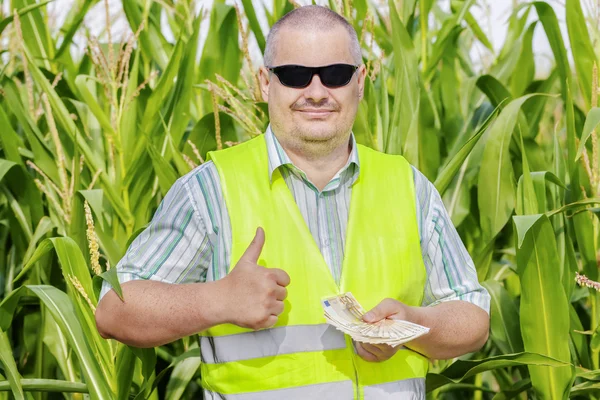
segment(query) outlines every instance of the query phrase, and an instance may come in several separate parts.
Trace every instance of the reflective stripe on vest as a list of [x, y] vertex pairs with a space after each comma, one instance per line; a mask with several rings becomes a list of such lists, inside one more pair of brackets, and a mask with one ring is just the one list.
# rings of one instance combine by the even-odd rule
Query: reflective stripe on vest
[[[252, 393], [244, 393], [224, 396], [210, 391], [204, 391], [204, 400], [220, 400], [224, 399], [231, 400], [300, 400], [315, 399], [326, 400], [330, 399], [343, 400], [353, 399], [355, 395], [353, 385], [351, 381], [345, 381], [332, 383], [311, 385], [299, 387]], [[414, 378], [401, 381], [392, 382], [364, 387], [364, 400], [421, 400], [425, 399], [425, 379], [421, 378]]]
[[[344, 335], [332, 326], [327, 324], [314, 325], [290, 326], [224, 336], [210, 337], [201, 337], [201, 349], [203, 361], [210, 364], [246, 360], [256, 358], [274, 356], [281, 354], [342, 349], [346, 347]], [[315, 340], [306, 340], [311, 337]]]
[[263, 135], [228, 149], [209, 154], [219, 172], [221, 184], [232, 227], [231, 268], [237, 262], [251, 241], [258, 226], [262, 226], [267, 237], [257, 264], [284, 269], [291, 279], [283, 311], [273, 329], [257, 332], [229, 324], [216, 326], [202, 333], [202, 385], [209, 391], [227, 395], [301, 389], [323, 384], [334, 386], [352, 382], [354, 398], [362, 399], [372, 390], [383, 387], [400, 392], [405, 389], [393, 383], [425, 377], [429, 365], [426, 358], [408, 349], [399, 350], [391, 359], [380, 363], [370, 363], [357, 356], [349, 336], [344, 336], [345, 346], [324, 325], [325, 321], [320, 301], [323, 297], [351, 291], [365, 309], [371, 309], [387, 296], [412, 306], [421, 306], [426, 275], [420, 250], [412, 169], [402, 157], [383, 154], [359, 145], [360, 172], [352, 190], [340, 284], [336, 284], [278, 168], [269, 182], [266, 144]]

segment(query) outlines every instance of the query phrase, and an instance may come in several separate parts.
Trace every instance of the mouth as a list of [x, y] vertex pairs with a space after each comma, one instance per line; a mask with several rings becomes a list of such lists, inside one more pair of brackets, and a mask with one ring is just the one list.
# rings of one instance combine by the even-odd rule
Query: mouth
[[294, 110], [300, 113], [302, 115], [311, 119], [322, 119], [326, 118], [334, 113], [336, 111], [329, 109], [301, 109], [297, 110]]

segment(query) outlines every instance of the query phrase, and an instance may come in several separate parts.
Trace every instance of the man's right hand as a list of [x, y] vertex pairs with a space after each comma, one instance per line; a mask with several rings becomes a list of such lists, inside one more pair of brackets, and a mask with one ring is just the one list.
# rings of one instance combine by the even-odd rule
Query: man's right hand
[[263, 229], [259, 227], [256, 232], [255, 237], [230, 273], [222, 280], [225, 287], [228, 305], [228, 322], [243, 327], [257, 330], [272, 327], [277, 321], [279, 315], [284, 311], [284, 300], [287, 295], [286, 287], [290, 282], [290, 277], [284, 270], [276, 268], [266, 268], [257, 264], [265, 241], [265, 234]]

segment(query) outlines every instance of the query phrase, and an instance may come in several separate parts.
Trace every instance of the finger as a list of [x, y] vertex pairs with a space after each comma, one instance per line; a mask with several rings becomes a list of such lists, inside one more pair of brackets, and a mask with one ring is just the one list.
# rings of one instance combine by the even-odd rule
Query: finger
[[377, 345], [376, 344], [362, 343], [361, 346], [367, 351], [375, 356], [378, 360], [386, 357], [385, 351]]
[[368, 312], [362, 317], [365, 322], [372, 323], [377, 322], [386, 318], [391, 315], [403, 311], [403, 304], [396, 300], [387, 298], [382, 301], [375, 307]]
[[276, 268], [272, 268], [273, 275], [277, 284], [284, 287], [289, 285], [290, 283], [290, 277], [288, 273], [281, 269]]
[[378, 360], [375, 355], [374, 355], [363, 348], [362, 343], [359, 342], [355, 342], [356, 346], [355, 345], [356, 349], [358, 355], [365, 360], [371, 362], [377, 362]]
[[271, 308], [270, 310], [272, 315], [277, 316], [278, 316], [283, 313], [284, 309], [284, 305], [283, 301], [277, 301]]
[[265, 329], [273, 327], [277, 322], [278, 321], [278, 317], [276, 315], [273, 315], [269, 316], [266, 323], [265, 324]]
[[282, 301], [286, 299], [287, 297], [287, 290], [286, 288], [281, 286], [277, 286], [274, 290], [276, 300]]
[[260, 255], [265, 242], [265, 235], [264, 230], [259, 226], [256, 231], [255, 235], [252, 241], [240, 259], [241, 260], [250, 261], [248, 262], [256, 263]]

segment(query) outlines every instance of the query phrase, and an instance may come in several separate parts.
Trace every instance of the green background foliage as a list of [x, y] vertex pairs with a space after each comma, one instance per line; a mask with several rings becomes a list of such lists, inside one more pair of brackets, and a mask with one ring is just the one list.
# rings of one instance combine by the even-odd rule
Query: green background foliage
[[[192, 336], [155, 349], [137, 349], [100, 337], [95, 327], [94, 312], [103, 278], [116, 284], [114, 268], [137, 233], [144, 228], [173, 182], [203, 162], [208, 151], [235, 145], [263, 132], [269, 122], [247, 44], [254, 39], [262, 52], [268, 31], [262, 29], [256, 15], [265, 13], [269, 27], [296, 3], [274, 0], [267, 9], [262, 3], [241, 0], [240, 9], [220, 1], [196, 14], [193, 0], [123, 1], [123, 11], [133, 35], [122, 43], [105, 34], [99, 40], [88, 33], [82, 23], [98, 0], [74, 0], [63, 26], [56, 30], [48, 20], [47, 1], [6, 0], [12, 13], [0, 16], [2, 43], [0, 75], [0, 398], [200, 398], [199, 347]], [[576, 285], [577, 272], [598, 281], [600, 222], [600, 169], [596, 127], [600, 121], [597, 63], [600, 22], [586, 15], [579, 0], [567, 0], [563, 6], [540, 1], [518, 4], [508, 18], [508, 34], [502, 47], [497, 52], [473, 15], [474, 0], [452, 1], [449, 11], [433, 0], [408, 0], [381, 5], [365, 0], [332, 0], [328, 6], [345, 16], [357, 30], [369, 74], [354, 129], [358, 141], [379, 151], [403, 155], [435, 183], [492, 299], [490, 339], [480, 351], [454, 360], [433, 361], [426, 381], [430, 399], [600, 398], [600, 298], [594, 287]], [[546, 36], [552, 52], [552, 69], [542, 77], [533, 50], [534, 31]], [[487, 47], [493, 59], [481, 71], [472, 62], [473, 46]], [[555, 11], [564, 6], [568, 36], [562, 35]], [[86, 36], [86, 52], [72, 52], [77, 34]], [[200, 29], [208, 26], [205, 44], [199, 48]], [[174, 41], [165, 38], [161, 21], [173, 32]]]

